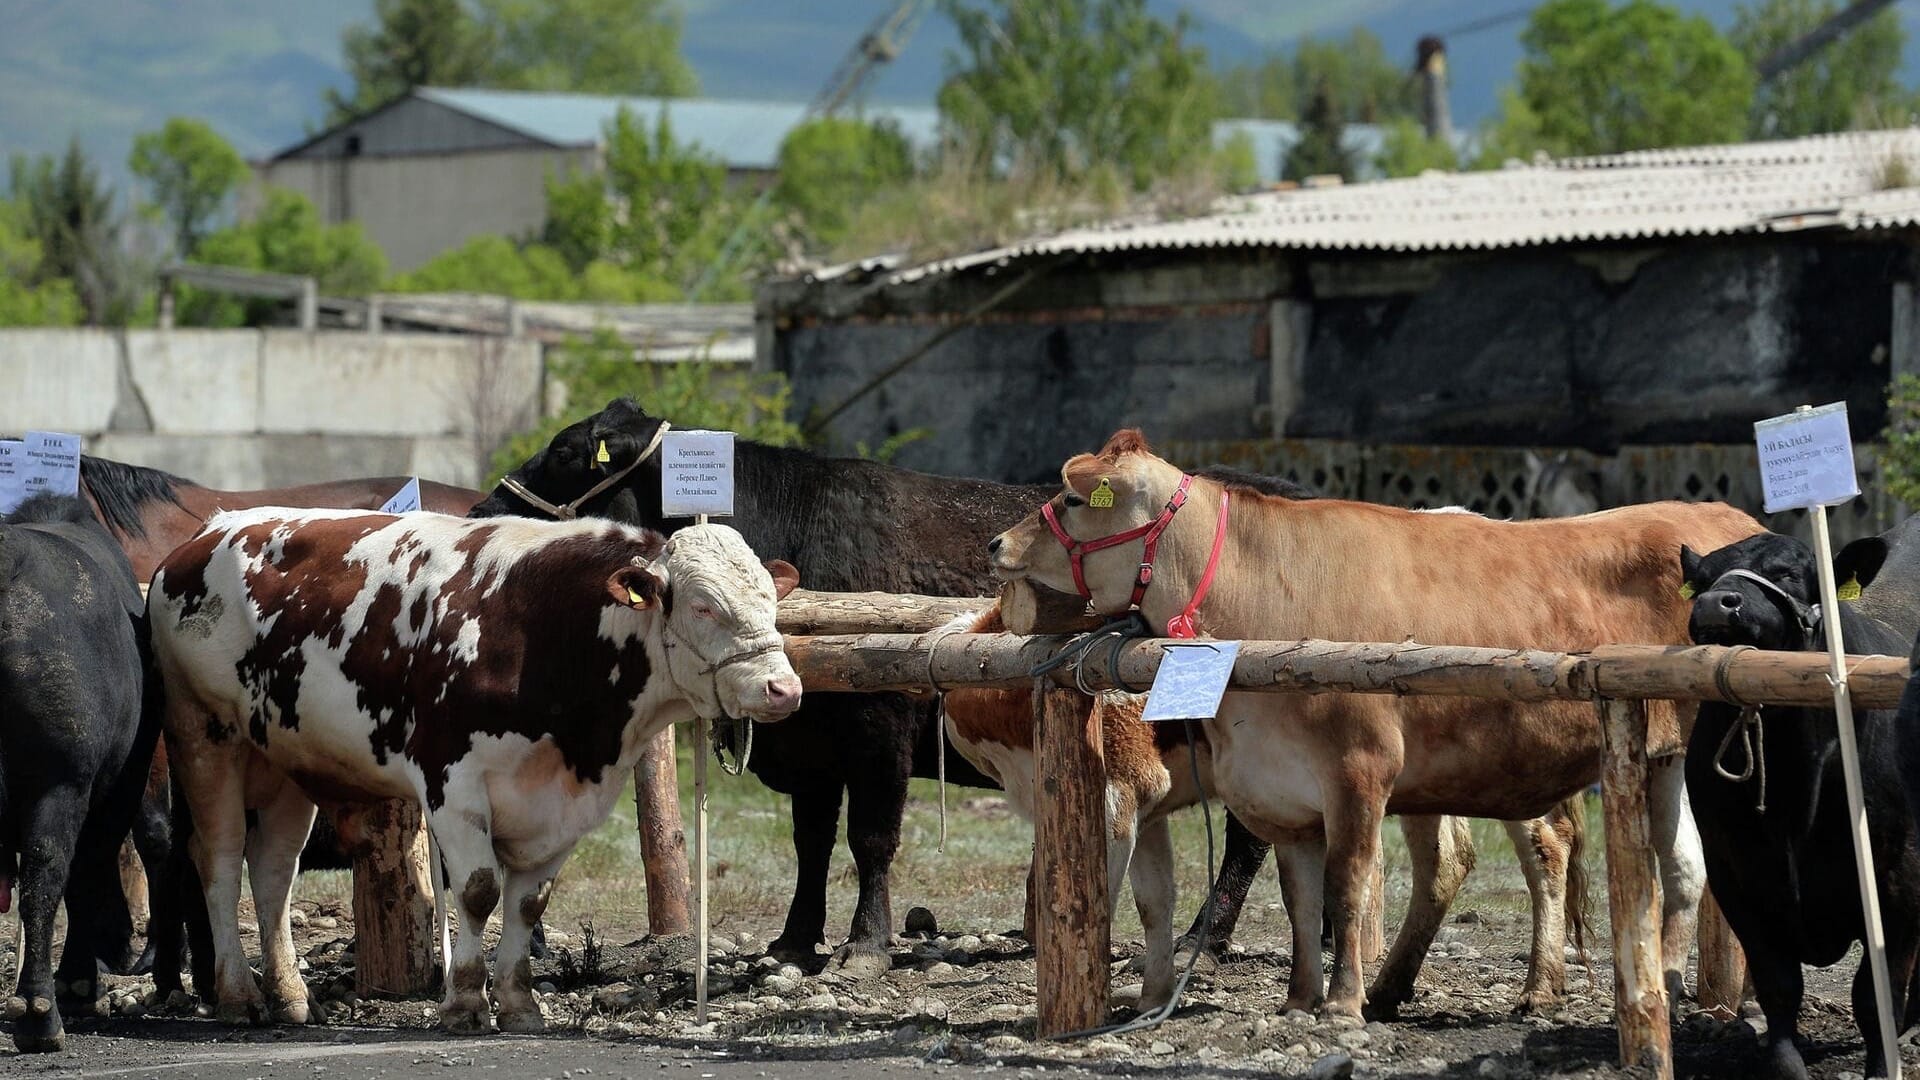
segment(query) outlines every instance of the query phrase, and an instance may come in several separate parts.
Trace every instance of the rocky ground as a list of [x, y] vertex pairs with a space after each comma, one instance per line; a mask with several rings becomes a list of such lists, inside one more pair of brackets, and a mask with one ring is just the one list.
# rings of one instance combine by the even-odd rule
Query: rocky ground
[[[1393, 1023], [1346, 1024], [1280, 1011], [1287, 965], [1281, 940], [1255, 934], [1221, 963], [1201, 962], [1176, 1017], [1156, 1028], [1064, 1042], [1035, 1043], [1032, 950], [1017, 936], [969, 928], [899, 941], [888, 974], [860, 982], [823, 971], [825, 955], [802, 967], [767, 958], [760, 934], [736, 929], [714, 936], [708, 1024], [696, 1024], [692, 999], [693, 954], [688, 939], [647, 940], [588, 925], [553, 933], [554, 957], [534, 965], [550, 1033], [538, 1038], [449, 1039], [435, 1033], [432, 1001], [367, 999], [354, 994], [350, 920], [336, 904], [301, 902], [295, 934], [328, 1024], [310, 1029], [229, 1029], [197, 1016], [191, 1001], [154, 1002], [148, 978], [110, 978], [101, 1017], [72, 1019], [66, 1052], [29, 1059], [0, 1051], [0, 1075], [167, 1076], [189, 1070], [204, 1080], [301, 1074], [448, 1075], [448, 1069], [520, 1076], [629, 1076], [666, 1069], [701, 1069], [700, 1078], [875, 1075], [897, 1070], [963, 1068], [985, 1071], [1172, 1075], [1237, 1074], [1490, 1077], [1632, 1075], [1615, 1068], [1609, 970], [1602, 956], [1572, 968], [1565, 1007], [1553, 1016], [1514, 1017], [1509, 1010], [1525, 973], [1526, 922], [1521, 916], [1463, 911], [1444, 929], [1413, 1004]], [[1846, 1002], [1846, 971], [1816, 974], [1805, 1019], [1813, 1073], [1821, 1078], [1859, 1074], [1862, 1059]], [[1757, 1020], [1721, 1025], [1695, 1020], [1674, 1033], [1680, 1075], [1747, 1076]], [[1129, 1018], [1127, 958], [1139, 947], [1126, 942], [1116, 957], [1116, 1021]]]

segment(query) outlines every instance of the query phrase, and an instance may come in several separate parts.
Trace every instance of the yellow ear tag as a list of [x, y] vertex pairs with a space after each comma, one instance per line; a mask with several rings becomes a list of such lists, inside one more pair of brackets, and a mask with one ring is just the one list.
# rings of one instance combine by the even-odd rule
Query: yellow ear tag
[[647, 599], [630, 587], [629, 590], [629, 599], [631, 604], [635, 607], [645, 607], [648, 603]]
[[1679, 595], [1682, 600], [1692, 600], [1695, 595], [1695, 591], [1693, 587], [1690, 583], [1684, 582], [1679, 586]]
[[1095, 508], [1111, 508], [1115, 501], [1115, 494], [1110, 485], [1108, 478], [1103, 477], [1088, 498], [1088, 506]]
[[1844, 601], [1851, 601], [1856, 600], [1862, 595], [1862, 587], [1858, 581], [1857, 576], [1850, 576], [1848, 580], [1840, 585], [1837, 590], [1837, 599]]
[[596, 463], [603, 465], [610, 463], [611, 459], [605, 440], [600, 440], [595, 457]]

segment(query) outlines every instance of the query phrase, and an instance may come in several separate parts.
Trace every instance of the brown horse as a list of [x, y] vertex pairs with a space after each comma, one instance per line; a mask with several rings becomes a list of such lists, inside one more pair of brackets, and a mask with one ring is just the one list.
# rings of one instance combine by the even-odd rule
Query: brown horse
[[[228, 491], [210, 488], [160, 470], [84, 455], [81, 462], [80, 493], [120, 544], [130, 560], [136, 580], [144, 585], [162, 559], [198, 532], [209, 517], [218, 512], [264, 506], [378, 510], [409, 481], [406, 477], [367, 478], [252, 491]], [[145, 801], [131, 837], [150, 880], [161, 881], [168, 842], [167, 802], [168, 767], [163, 744], [156, 747]], [[146, 953], [131, 969], [144, 970], [157, 953], [163, 962], [172, 953], [171, 971], [156, 974], [157, 980], [170, 978], [178, 988], [178, 919], [170, 914], [155, 913]], [[423, 480], [419, 486], [424, 510], [463, 516], [481, 497], [481, 492]], [[123, 857], [123, 883], [137, 909], [145, 882]], [[117, 969], [123, 967], [123, 957], [102, 957]]]

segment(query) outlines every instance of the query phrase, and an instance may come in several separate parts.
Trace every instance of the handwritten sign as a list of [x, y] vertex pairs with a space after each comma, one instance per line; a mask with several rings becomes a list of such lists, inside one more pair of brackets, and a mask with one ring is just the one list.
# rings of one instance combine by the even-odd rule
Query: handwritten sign
[[30, 430], [23, 440], [0, 442], [0, 513], [10, 513], [27, 499], [39, 494], [78, 495], [82, 439], [78, 435]]
[[1839, 505], [1859, 495], [1845, 402], [1838, 402], [1756, 422], [1754, 426], [1766, 512], [1771, 513], [1789, 509]]
[[399, 514], [421, 510], [421, 496], [419, 478], [413, 477], [403, 487], [380, 508], [380, 513]]
[[673, 429], [665, 435], [660, 450], [662, 469], [662, 511], [665, 516], [680, 517], [697, 515], [728, 516], [733, 515], [734, 475], [734, 432]]
[[1204, 720], [1214, 718], [1231, 677], [1240, 644], [1237, 640], [1167, 644], [1144, 710], [1143, 719], [1150, 721], [1179, 720]]

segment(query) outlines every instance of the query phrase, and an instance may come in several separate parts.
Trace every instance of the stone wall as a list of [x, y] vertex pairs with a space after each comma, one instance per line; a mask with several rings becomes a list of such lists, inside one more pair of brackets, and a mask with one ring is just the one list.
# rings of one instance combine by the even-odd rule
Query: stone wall
[[146, 330], [31, 329], [0, 331], [0, 433], [38, 429], [80, 433], [88, 453], [165, 469], [221, 489], [255, 489], [362, 476], [412, 476], [475, 487], [483, 479], [485, 454], [500, 437], [528, 424], [544, 407], [545, 379], [541, 346], [536, 341], [450, 335], [321, 333], [280, 330]]

